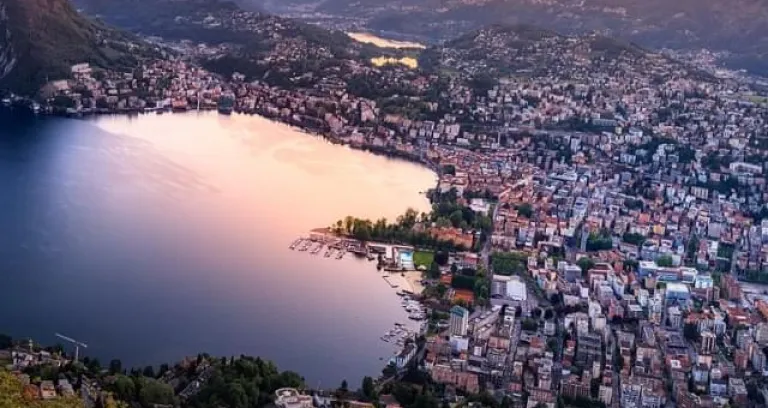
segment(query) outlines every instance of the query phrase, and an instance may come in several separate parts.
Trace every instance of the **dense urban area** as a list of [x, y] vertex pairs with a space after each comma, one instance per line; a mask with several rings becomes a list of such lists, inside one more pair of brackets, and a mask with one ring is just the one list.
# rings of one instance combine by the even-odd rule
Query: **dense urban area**
[[[95, 359], [73, 357], [69, 345], [45, 348], [30, 341], [0, 338], [0, 359], [8, 369], [0, 373], [0, 407], [31, 406], [252, 407], [272, 404], [286, 408], [321, 406], [382, 407], [556, 407], [689, 408], [764, 406], [768, 392], [768, 185], [768, 99], [759, 79], [715, 66], [705, 53], [685, 56], [656, 53], [596, 35], [566, 36], [526, 26], [489, 26], [420, 52], [379, 50], [327, 33], [326, 38], [292, 21], [235, 8], [174, 16], [162, 29], [172, 37], [122, 39], [121, 47], [155, 49], [130, 69], [104, 69], [84, 61], [70, 66], [68, 77], [48, 81], [35, 99], [6, 93], [3, 104], [69, 116], [218, 109], [221, 113], [258, 114], [299, 127], [337, 143], [418, 162], [433, 168], [439, 176], [429, 215], [409, 211], [393, 223], [348, 218], [335, 232], [362, 241], [412, 245], [417, 249], [414, 268], [423, 272], [424, 292], [404, 294], [427, 309], [420, 333], [412, 333], [378, 378], [352, 379], [331, 390], [308, 389], [299, 374], [279, 371], [272, 363], [257, 358], [197, 356], [172, 365], [131, 369], [114, 360], [103, 366]], [[375, 52], [395, 57], [418, 56], [420, 67], [370, 64]], [[190, 31], [226, 37], [226, 42], [181, 38]], [[263, 39], [257, 47], [236, 42], [243, 31]]]

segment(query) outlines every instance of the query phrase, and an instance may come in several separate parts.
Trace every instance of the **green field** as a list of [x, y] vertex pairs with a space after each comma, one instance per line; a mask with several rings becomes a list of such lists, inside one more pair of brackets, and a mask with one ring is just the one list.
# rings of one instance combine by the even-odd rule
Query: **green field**
[[756, 95], [747, 95], [746, 98], [749, 101], [758, 104], [764, 104], [768, 103], [768, 97], [764, 96]]
[[413, 258], [415, 267], [423, 266], [428, 268], [432, 263], [434, 259], [434, 252], [415, 251]]

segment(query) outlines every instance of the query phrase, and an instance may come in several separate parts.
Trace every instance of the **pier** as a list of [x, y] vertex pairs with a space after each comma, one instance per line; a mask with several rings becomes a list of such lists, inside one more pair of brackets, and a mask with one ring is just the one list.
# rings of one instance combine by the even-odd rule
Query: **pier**
[[399, 286], [394, 284], [390, 281], [388, 276], [382, 276], [383, 279], [388, 283], [391, 288], [398, 288]]
[[304, 237], [300, 237], [293, 241], [289, 246], [289, 250], [296, 250], [300, 252], [308, 252], [313, 255], [317, 255], [325, 249], [322, 257], [329, 258], [335, 255], [335, 259], [339, 260], [343, 259], [344, 255], [350, 250], [352, 243], [347, 241], [324, 235], [314, 233], [308, 238]]

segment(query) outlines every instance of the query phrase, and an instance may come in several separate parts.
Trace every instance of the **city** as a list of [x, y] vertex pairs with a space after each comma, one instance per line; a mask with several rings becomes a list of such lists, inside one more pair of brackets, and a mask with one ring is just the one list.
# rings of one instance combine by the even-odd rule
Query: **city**
[[[218, 401], [207, 390], [225, 376], [264, 371], [271, 376], [252, 405], [223, 402], [218, 406], [261, 406], [270, 403], [287, 408], [317, 406], [390, 407], [441, 406], [679, 408], [764, 406], [768, 392], [768, 184], [765, 177], [768, 142], [768, 105], [762, 81], [706, 62], [706, 53], [692, 63], [597, 35], [565, 36], [529, 27], [493, 25], [419, 52], [419, 67], [369, 64], [369, 50], [353, 41], [344, 52], [287, 34], [296, 28], [252, 11], [228, 11], [176, 18], [178, 24], [282, 40], [257, 58], [237, 45], [151, 37], [144, 39], [169, 53], [143, 60], [131, 72], [98, 68], [86, 62], [71, 65], [70, 77], [47, 82], [33, 106], [42, 113], [76, 117], [112, 113], [159, 115], [198, 110], [218, 110], [223, 114], [258, 115], [292, 125], [332, 142], [425, 165], [438, 174], [429, 213], [406, 212], [396, 223], [351, 219], [334, 233], [369, 247], [382, 243], [412, 246], [423, 259], [408, 269], [422, 272], [423, 292], [407, 295], [420, 302], [426, 320], [418, 334], [411, 333], [371, 386], [354, 393], [346, 385], [330, 390], [308, 388], [298, 374], [279, 373], [259, 359], [198, 356], [169, 367], [130, 372], [137, 384], [143, 381], [160, 391], [137, 401], [118, 384], [130, 373], [114, 361], [108, 368], [24, 341], [3, 342], [0, 357], [32, 400], [74, 399], [88, 406], [112, 406], [124, 397], [140, 406], [207, 406]], [[33, 99], [9, 93], [2, 102], [15, 109]], [[405, 400], [403, 389], [420, 389]], [[241, 58], [256, 63], [233, 66]]]

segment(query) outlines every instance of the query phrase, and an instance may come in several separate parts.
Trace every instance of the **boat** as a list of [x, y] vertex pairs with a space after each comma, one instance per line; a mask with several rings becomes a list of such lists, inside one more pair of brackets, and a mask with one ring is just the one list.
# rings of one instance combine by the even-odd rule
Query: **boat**
[[355, 255], [359, 257], [365, 257], [369, 254], [368, 253], [367, 249], [364, 244], [356, 244], [354, 245], [350, 245], [349, 250], [351, 252]]
[[328, 248], [324, 255], [324, 257], [328, 258], [329, 257], [331, 256], [334, 250], [333, 248]]
[[339, 260], [342, 259], [345, 253], [346, 252], [342, 249], [341, 248], [335, 258]]
[[11, 106], [12, 102], [13, 101], [9, 98], [3, 98], [2, 100], [2, 104], [5, 106]]
[[299, 250], [303, 252], [308, 250], [310, 247], [312, 243], [311, 241], [307, 240], [301, 246]]
[[300, 245], [303, 240], [300, 238], [296, 240], [289, 246], [289, 249], [293, 250], [299, 245]]
[[311, 254], [318, 254], [321, 250], [323, 248], [323, 244], [322, 243], [318, 243], [317, 246], [312, 249]]

